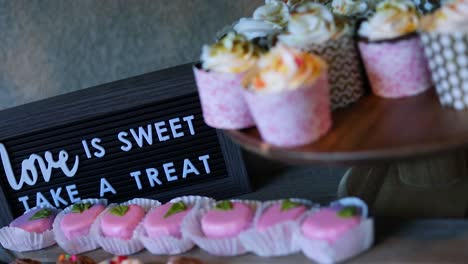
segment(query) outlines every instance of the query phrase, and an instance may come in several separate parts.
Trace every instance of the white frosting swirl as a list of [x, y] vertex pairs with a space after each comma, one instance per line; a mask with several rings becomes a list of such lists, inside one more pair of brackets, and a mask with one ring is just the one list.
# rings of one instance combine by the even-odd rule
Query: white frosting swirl
[[288, 6], [284, 2], [277, 0], [266, 0], [265, 5], [259, 7], [254, 11], [253, 16], [254, 19], [259, 20], [267, 21], [278, 25], [283, 28], [286, 26], [289, 20], [289, 13]]
[[209, 70], [216, 72], [231, 73], [240, 73], [249, 70], [257, 61], [260, 51], [255, 45], [247, 40], [244, 36], [233, 33], [235, 32], [230, 32], [216, 43], [210, 46], [207, 45], [203, 46], [202, 55], [201, 53], [202, 69]]
[[275, 35], [282, 31], [282, 27], [276, 24], [267, 21], [259, 20], [251, 18], [242, 18], [234, 25], [234, 30], [238, 33], [243, 35], [249, 40], [257, 38], [261, 38], [270, 36]]
[[367, 0], [333, 0], [331, 5], [332, 7], [332, 11], [337, 14], [347, 16], [359, 16], [365, 14], [369, 9], [369, 4]]
[[424, 18], [423, 25], [423, 29], [427, 31], [437, 32], [442, 33], [456, 33], [454, 32], [468, 33], [468, 0], [457, 0], [446, 4], [434, 13]]
[[307, 3], [296, 8], [297, 13], [292, 14], [286, 33], [278, 36], [278, 40], [288, 46], [305, 50], [311, 45], [323, 43], [330, 39], [337, 37], [339, 31], [336, 26], [333, 14], [323, 5], [315, 3]]
[[370, 40], [383, 40], [395, 38], [415, 32], [417, 30], [419, 23], [419, 14], [414, 3], [409, 0], [384, 0], [377, 5], [376, 13], [367, 21], [363, 22], [358, 32], [360, 36], [368, 38]]
[[317, 80], [322, 73], [327, 70], [327, 66], [325, 62], [317, 56], [309, 53], [302, 52], [298, 50], [286, 47], [282, 45], [277, 45], [261, 58], [259, 60], [255, 71], [247, 76], [247, 81], [251, 90], [260, 93], [272, 93], [287, 90], [293, 90], [310, 84]]

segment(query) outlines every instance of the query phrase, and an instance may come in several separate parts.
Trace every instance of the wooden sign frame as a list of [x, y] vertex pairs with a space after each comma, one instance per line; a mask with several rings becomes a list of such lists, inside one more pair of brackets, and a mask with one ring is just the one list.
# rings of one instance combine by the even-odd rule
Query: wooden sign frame
[[[189, 155], [198, 141], [210, 145], [214, 149], [221, 148], [222, 158], [216, 161], [220, 168], [216, 177], [188, 183], [182, 187], [170, 189], [144, 196], [158, 199], [164, 202], [176, 196], [190, 194], [211, 196], [218, 199], [230, 197], [251, 191], [250, 186], [240, 148], [224, 135], [224, 132], [207, 127], [203, 122], [191, 63], [102, 85], [28, 104], [0, 111], [0, 121], [2, 125], [0, 132], [0, 143], [5, 142], [5, 148], [23, 153], [17, 155], [10, 153], [12, 166], [16, 173], [17, 181], [21, 170], [21, 160], [34, 153], [35, 145], [40, 146], [42, 142], [46, 142], [52, 148], [56, 148], [53, 154], [56, 160], [61, 147], [66, 149], [68, 143], [66, 135], [88, 131], [91, 124], [102, 127], [105, 132], [106, 120], [122, 116], [119, 120], [112, 122], [120, 122], [132, 113], [132, 118], [138, 118], [143, 115], [150, 116], [147, 109], [155, 109], [164, 105], [164, 109], [158, 109], [159, 116], [164, 116], [166, 109], [170, 113], [171, 105], [176, 108], [190, 105], [190, 109], [182, 111], [188, 114], [192, 113], [200, 126], [206, 135], [198, 140], [180, 145], [179, 152]], [[2, 211], [0, 215], [0, 222], [2, 226], [6, 225], [16, 216], [23, 212], [18, 212], [17, 197], [12, 197], [12, 187], [6, 181], [7, 175], [1, 160], [0, 165], [0, 207]], [[63, 177], [61, 187], [66, 179], [63, 175], [55, 177], [54, 172], [61, 169], [54, 169], [47, 188], [54, 185], [54, 180]], [[140, 197], [137, 191], [133, 197], [119, 197], [119, 201], [136, 197]], [[164, 143], [167, 149], [173, 143], [169, 142], [160, 142], [161, 149]], [[45, 149], [40, 149], [37, 154], [43, 158]], [[49, 142], [53, 137], [57, 138], [58, 143]], [[80, 136], [76, 136], [72, 144], [76, 144]], [[41, 170], [38, 178], [42, 180]], [[24, 146], [26, 150], [16, 146]], [[44, 135], [54, 135], [49, 138]], [[121, 162], [127, 162], [124, 157]], [[70, 154], [69, 159], [74, 156]], [[158, 156], [149, 156], [153, 158]], [[199, 150], [203, 149], [202, 145]]]

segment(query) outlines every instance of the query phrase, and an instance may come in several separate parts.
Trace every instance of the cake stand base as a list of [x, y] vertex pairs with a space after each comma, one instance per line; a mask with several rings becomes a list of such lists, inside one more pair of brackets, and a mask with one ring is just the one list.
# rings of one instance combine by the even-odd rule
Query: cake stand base
[[338, 192], [338, 197], [357, 196], [366, 201], [374, 214], [378, 216], [413, 217], [466, 217], [468, 205], [468, 191], [467, 156], [465, 152], [455, 152], [453, 153], [382, 165], [363, 167], [354, 167], [347, 172], [341, 181]]

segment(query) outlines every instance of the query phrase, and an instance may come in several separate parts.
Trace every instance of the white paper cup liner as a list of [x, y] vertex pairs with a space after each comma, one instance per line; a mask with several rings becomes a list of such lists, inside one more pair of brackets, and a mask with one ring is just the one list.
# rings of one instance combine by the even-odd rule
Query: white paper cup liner
[[[239, 238], [246, 250], [260, 256], [266, 257], [277, 256], [283, 256], [299, 252], [301, 247], [295, 243], [293, 243], [293, 238], [295, 234], [299, 229], [299, 223], [303, 217], [299, 217], [296, 221], [288, 221], [273, 226], [263, 231], [259, 231], [255, 228], [252, 228], [240, 234]], [[275, 204], [282, 201], [283, 199], [279, 200], [269, 201], [263, 203], [257, 211], [254, 220], [254, 227], [261, 216], [266, 209]], [[300, 203], [310, 208], [315, 205], [309, 200], [292, 198], [291, 201]]]
[[[164, 236], [152, 237], [148, 237], [147, 233], [143, 225], [143, 220], [138, 227], [136, 231], [137, 235], [143, 244], [145, 248], [153, 254], [160, 255], [171, 255], [184, 253], [194, 247], [194, 244], [192, 240], [188, 238], [179, 238], [168, 235]], [[169, 202], [175, 203], [181, 201], [188, 205], [192, 207], [191, 211], [185, 218], [185, 219], [192, 214], [196, 213], [199, 209], [211, 206], [215, 203], [214, 199], [208, 197], [196, 196], [185, 196], [181, 197], [175, 198]], [[148, 213], [158, 207], [159, 206], [154, 206]]]
[[[243, 254], [247, 252], [247, 251], [242, 244], [239, 238], [239, 235], [234, 237], [228, 238], [215, 239], [211, 238], [207, 238], [204, 234], [201, 227], [201, 217], [213, 206], [201, 209], [187, 217], [184, 221], [181, 229], [184, 237], [191, 239], [195, 244], [205, 251], [213, 255], [222, 256], [235, 256]], [[260, 206], [260, 202], [256, 201], [240, 200], [230, 200], [233, 202], [242, 202], [247, 204], [253, 208], [256, 212]], [[246, 229], [246, 230], [250, 229], [252, 225]]]
[[[374, 239], [374, 223], [372, 218], [368, 218], [368, 209], [366, 204], [358, 198], [353, 197], [349, 197], [334, 202], [330, 205], [339, 204], [346, 206], [356, 206], [360, 208], [363, 220], [358, 226], [348, 231], [340, 238], [332, 243], [322, 240], [308, 238], [302, 235], [302, 232], [297, 232], [294, 238], [294, 243], [300, 246], [303, 253], [310, 259], [319, 263], [324, 263], [324, 264], [341, 262], [356, 256], [367, 250], [372, 246]], [[315, 210], [313, 210], [307, 214], [313, 214]]]
[[[38, 233], [28, 232], [20, 228], [6, 226], [0, 229], [0, 241], [1, 245], [5, 248], [13, 251], [20, 252], [32, 251], [42, 249], [53, 245], [56, 243], [52, 229], [46, 231], [42, 233]], [[53, 207], [43, 206], [38, 206], [27, 211], [29, 211], [38, 208], [47, 208], [55, 210], [57, 213], [60, 211]]]
[[[73, 205], [71, 205], [58, 214], [54, 221], [53, 226], [53, 230], [56, 242], [63, 250], [69, 254], [77, 254], [93, 250], [99, 247], [99, 245], [91, 234], [91, 232], [86, 235], [81, 236], [73, 239], [68, 239], [65, 235], [60, 226], [60, 224], [66, 214], [68, 214], [71, 210]], [[78, 203], [89, 203], [93, 205], [100, 204], [107, 206], [107, 199], [84, 199]]]
[[[117, 204], [110, 204], [98, 217], [94, 223], [91, 228], [91, 234], [95, 240], [105, 251], [115, 255], [131, 255], [140, 251], [143, 250], [144, 247], [137, 235], [136, 228], [131, 239], [127, 240], [118, 238], [113, 238], [105, 237], [102, 232], [101, 225], [101, 219], [104, 214], [111, 208]], [[153, 207], [160, 204], [160, 202], [155, 200], [149, 199], [140, 198], [137, 198], [121, 204], [124, 205], [130, 205], [132, 204], [140, 206], [147, 212]]]

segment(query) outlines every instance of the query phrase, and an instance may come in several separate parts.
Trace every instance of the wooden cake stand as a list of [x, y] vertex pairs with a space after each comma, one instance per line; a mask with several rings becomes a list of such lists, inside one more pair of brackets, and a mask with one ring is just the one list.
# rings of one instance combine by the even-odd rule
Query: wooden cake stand
[[333, 127], [329, 133], [314, 143], [296, 148], [285, 148], [275, 147], [263, 142], [256, 128], [226, 131], [233, 140], [248, 150], [269, 158], [293, 164], [328, 165], [340, 165], [353, 166], [342, 179], [338, 192], [339, 196], [358, 196], [367, 201], [376, 216], [437, 217], [465, 217], [468, 206], [468, 190], [467, 161], [464, 150], [468, 147], [468, 111], [457, 111], [440, 106], [435, 91], [431, 90], [420, 95], [401, 99], [384, 99], [370, 94], [348, 108], [336, 110], [333, 114]]

